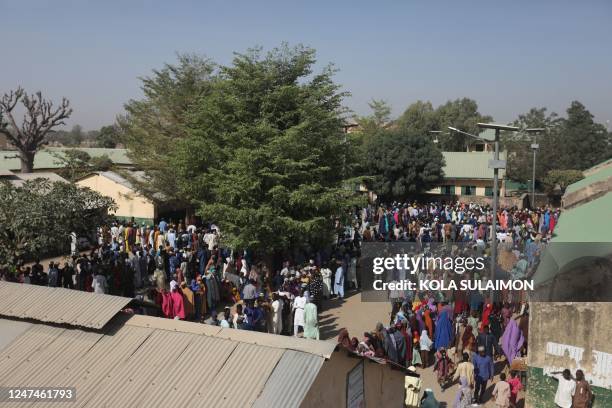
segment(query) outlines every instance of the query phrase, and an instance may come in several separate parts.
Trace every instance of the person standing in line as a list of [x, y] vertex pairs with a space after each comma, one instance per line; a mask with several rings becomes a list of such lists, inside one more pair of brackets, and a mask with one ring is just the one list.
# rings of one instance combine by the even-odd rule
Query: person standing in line
[[300, 291], [300, 295], [295, 297], [292, 308], [294, 312], [294, 319], [293, 323], [294, 331], [294, 336], [296, 337], [298, 336], [299, 328], [300, 327], [304, 328], [304, 310], [307, 302], [304, 296], [303, 291]]
[[273, 334], [281, 334], [283, 326], [282, 321], [283, 301], [277, 293], [273, 293], [272, 312], [272, 325], [273, 331], [272, 329]]
[[334, 278], [334, 291], [337, 296], [341, 299], [344, 297], [344, 272], [343, 267], [341, 264], [337, 269]]

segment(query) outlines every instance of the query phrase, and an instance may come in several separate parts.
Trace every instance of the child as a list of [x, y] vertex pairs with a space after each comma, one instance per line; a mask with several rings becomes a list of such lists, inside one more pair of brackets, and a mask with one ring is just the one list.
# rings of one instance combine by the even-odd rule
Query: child
[[512, 407], [515, 407], [516, 405], [519, 391], [522, 389], [522, 384], [517, 372], [515, 371], [511, 371], [510, 376], [511, 378], [507, 381], [510, 385], [511, 389], [510, 402]]

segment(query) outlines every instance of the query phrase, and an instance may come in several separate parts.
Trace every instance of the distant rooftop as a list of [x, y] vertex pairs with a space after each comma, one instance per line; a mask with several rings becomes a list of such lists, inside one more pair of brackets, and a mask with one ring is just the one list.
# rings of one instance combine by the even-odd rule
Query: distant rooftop
[[[455, 178], [460, 179], [493, 179], [493, 170], [488, 167], [489, 160], [493, 159], [493, 152], [442, 152], [444, 157], [445, 163], [444, 169], [445, 177], [451, 179]], [[500, 159], [504, 161], [506, 156], [505, 152], [500, 152]], [[500, 170], [500, 178], [504, 176], [504, 171]]]
[[[34, 162], [34, 171], [62, 168], [58, 163], [58, 159], [53, 154], [61, 154], [65, 151], [72, 150], [80, 150], [86, 152], [92, 157], [98, 157], [107, 155], [115, 165], [128, 166], [133, 162], [127, 157], [127, 149], [95, 148], [65, 148], [47, 147], [36, 154]], [[14, 150], [2, 150], [0, 153], [0, 170], [20, 171], [21, 167], [20, 159], [18, 157], [18, 152]]]

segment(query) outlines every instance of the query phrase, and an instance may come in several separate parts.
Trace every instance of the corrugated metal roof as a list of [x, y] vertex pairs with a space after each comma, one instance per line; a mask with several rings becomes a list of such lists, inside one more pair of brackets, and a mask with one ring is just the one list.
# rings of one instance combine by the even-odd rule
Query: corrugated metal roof
[[[243, 343], [239, 343], [212, 381], [194, 397], [186, 407], [200, 407], [204, 406], [233, 408], [251, 406], [259, 395], [268, 379], [284, 352], [284, 350]], [[240, 386], [235, 383], [236, 376], [240, 374]], [[294, 392], [290, 389], [280, 390], [280, 392]]]
[[[216, 376], [236, 347], [237, 343], [226, 340], [194, 335], [194, 339], [179, 357], [172, 362], [167, 369], [159, 372], [157, 376], [142, 389], [142, 398], [136, 403], [131, 406], [136, 407], [145, 407], [156, 406], [169, 407], [173, 406], [182, 407], [186, 406], [193, 397], [201, 390], [205, 390]], [[194, 373], [194, 375], [185, 375], [185, 373]], [[233, 381], [229, 377], [227, 381]], [[163, 388], [159, 384], [164, 384]]]
[[96, 294], [63, 288], [52, 288], [1, 281], [0, 286], [0, 315], [61, 324], [67, 324], [97, 329], [101, 328], [121, 310], [128, 305], [131, 299], [122, 297]]
[[[489, 160], [493, 159], [493, 152], [442, 152], [445, 161], [444, 174], [446, 179], [493, 179], [493, 170], [488, 167]], [[506, 156], [505, 152], [500, 152], [500, 160], [505, 160]], [[500, 170], [500, 179], [505, 175], [504, 170]]]
[[[87, 153], [92, 157], [108, 156], [115, 165], [131, 165], [132, 163], [127, 154], [127, 149], [95, 148], [58, 148], [48, 147], [36, 153], [34, 161], [34, 169], [56, 169], [61, 167], [55, 154], [62, 154], [62, 152], [69, 150], [79, 150]], [[17, 156], [19, 152], [11, 150], [0, 151], [0, 169], [5, 170], [9, 170], [20, 171], [21, 167], [20, 159]]]
[[[257, 408], [280, 407], [299, 407], [303, 399], [317, 376], [319, 371], [323, 364], [324, 358], [317, 356], [291, 350], [287, 350], [283, 355], [267, 382], [262, 392], [253, 406]], [[292, 392], [279, 392], [279, 390], [292, 390]]]
[[[194, 339], [194, 335], [173, 332], [161, 330], [156, 330], [136, 350], [129, 358], [109, 372], [101, 382], [92, 398], [76, 405], [80, 407], [130, 407], [135, 406], [137, 401], [143, 397], [142, 392], [144, 387], [151, 382], [162, 372], [171, 368], [181, 354]], [[166, 383], [157, 383], [161, 387], [167, 388]], [[197, 373], [184, 373], [184, 375], [197, 375]]]
[[[323, 355], [333, 352], [334, 343], [229, 329], [201, 324], [147, 316], [120, 314], [106, 324], [110, 317], [96, 321], [103, 326], [102, 330], [84, 330], [79, 327], [59, 327], [36, 322], [25, 326], [0, 353], [0, 386], [40, 386], [77, 387], [77, 399], [71, 406], [88, 408], [125, 406], [134, 407], [198, 406], [233, 407], [252, 406], [258, 399], [257, 406], [297, 406], [310, 388], [324, 361]], [[113, 296], [89, 294], [77, 291], [0, 282], [0, 313], [31, 319], [73, 323], [79, 326], [92, 323], [92, 309], [108, 316], [116, 314], [117, 309], [109, 306], [118, 301]], [[19, 403], [15, 406], [50, 407], [58, 404], [46, 401], [27, 404]], [[0, 318], [0, 332], [16, 322]], [[83, 310], [83, 319], [73, 315], [73, 309]], [[235, 376], [240, 375], [240, 387], [236, 389]], [[131, 299], [119, 298], [121, 307]], [[62, 311], [67, 315], [60, 320]], [[297, 348], [308, 352], [291, 350]]]
[[33, 325], [27, 322], [16, 320], [7, 320], [3, 319], [2, 330], [0, 330], [0, 351], [10, 344], [17, 337], [21, 335]]
[[[50, 372], [53, 377], [47, 384], [59, 387], [75, 387], [77, 391], [77, 406], [83, 406], [97, 394], [112, 371], [126, 362], [147, 339], [154, 332], [150, 329], [131, 327], [123, 327], [116, 332], [108, 333], [91, 347], [83, 356], [74, 360], [63, 368]], [[34, 405], [38, 408], [55, 406], [58, 404], [38, 402]]]
[[329, 359], [337, 344], [335, 341], [324, 341], [275, 335], [251, 331], [231, 329], [223, 329], [218, 326], [208, 325], [185, 321], [165, 319], [160, 319], [155, 317], [139, 315], [134, 315], [124, 324], [134, 326], [185, 332], [188, 333], [199, 334], [262, 346], [299, 351], [317, 355]]

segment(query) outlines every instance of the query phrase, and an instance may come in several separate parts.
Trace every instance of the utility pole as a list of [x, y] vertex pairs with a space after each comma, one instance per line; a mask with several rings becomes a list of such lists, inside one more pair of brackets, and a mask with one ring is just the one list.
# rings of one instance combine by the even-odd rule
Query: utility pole
[[[501, 130], [510, 131], [517, 131], [518, 127], [487, 123], [478, 123], [479, 128], [487, 128], [495, 130], [494, 150], [494, 159], [489, 161], [489, 168], [492, 168], [494, 172], [493, 183], [493, 205], [492, 226], [491, 249], [491, 267], [489, 279], [494, 280], [497, 266], [497, 216], [499, 196], [498, 188], [499, 182], [499, 169], [506, 169], [506, 160], [499, 160], [499, 148], [500, 132]], [[493, 297], [494, 293], [490, 289], [489, 294], [490, 302], [494, 301]]]
[[535, 191], [536, 169], [536, 160], [537, 150], [539, 149], [539, 145], [537, 142], [537, 137], [539, 133], [545, 130], [544, 128], [530, 128], [525, 131], [534, 136], [533, 143], [531, 144], [531, 148], [533, 152], [532, 178], [531, 199], [531, 207], [534, 208], [536, 207], [535, 200]]

